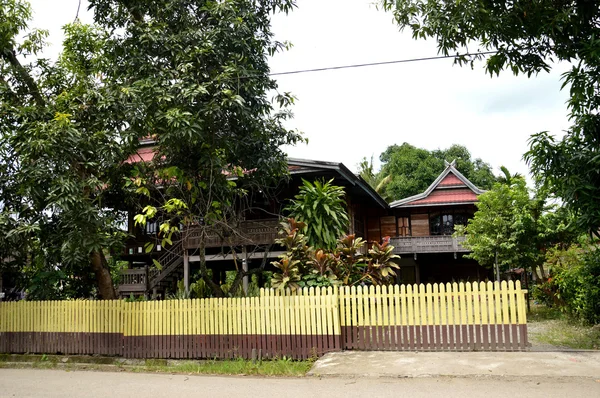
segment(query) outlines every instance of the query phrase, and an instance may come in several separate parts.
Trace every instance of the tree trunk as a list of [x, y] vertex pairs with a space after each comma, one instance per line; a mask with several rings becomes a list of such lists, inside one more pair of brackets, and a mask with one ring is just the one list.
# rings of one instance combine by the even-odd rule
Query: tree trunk
[[117, 299], [116, 291], [115, 291], [111, 275], [104, 254], [101, 250], [96, 250], [91, 253], [91, 265], [96, 277], [96, 279], [100, 297], [104, 300], [108, 300]]
[[207, 266], [206, 268], [205, 248], [204, 235], [201, 231], [200, 236], [199, 252], [200, 264], [200, 272], [201, 276], [204, 281], [211, 289], [215, 297], [224, 297], [225, 295], [223, 291], [219, 285], [215, 283], [212, 279], [208, 277]]
[[541, 277], [543, 282], [545, 282], [547, 279], [548, 278], [544, 268], [543, 265], [544, 264], [539, 264], [538, 267], [540, 271]]

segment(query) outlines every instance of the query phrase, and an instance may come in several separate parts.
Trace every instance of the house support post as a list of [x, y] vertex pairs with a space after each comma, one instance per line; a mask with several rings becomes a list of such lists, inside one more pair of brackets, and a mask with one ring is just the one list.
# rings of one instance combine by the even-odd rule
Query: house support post
[[183, 259], [184, 271], [184, 284], [185, 292], [189, 294], [189, 259], [188, 250], [184, 249]]
[[247, 275], [248, 269], [248, 267], [247, 250], [245, 245], [242, 249], [242, 267], [244, 274], [242, 282], [243, 283], [243, 287], [244, 295], [248, 295], [249, 276]]

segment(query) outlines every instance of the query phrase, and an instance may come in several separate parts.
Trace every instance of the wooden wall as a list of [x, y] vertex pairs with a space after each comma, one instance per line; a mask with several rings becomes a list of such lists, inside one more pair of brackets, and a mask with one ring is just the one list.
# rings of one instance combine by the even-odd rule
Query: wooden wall
[[430, 236], [429, 221], [429, 214], [412, 214], [411, 217], [412, 236]]

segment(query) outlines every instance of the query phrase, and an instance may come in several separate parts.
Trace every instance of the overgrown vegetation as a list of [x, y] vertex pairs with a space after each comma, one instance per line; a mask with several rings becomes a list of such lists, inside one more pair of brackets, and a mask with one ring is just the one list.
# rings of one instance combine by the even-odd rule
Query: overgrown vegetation
[[[116, 298], [108, 255], [123, 252], [124, 205], [139, 209], [137, 225], [151, 219], [159, 221], [164, 250], [168, 250], [181, 225], [198, 227], [200, 246], [210, 231], [226, 236], [237, 227], [247, 186], [260, 187], [287, 174], [287, 166], [282, 146], [303, 140], [298, 132], [284, 127], [294, 96], [277, 91], [276, 81], [269, 76], [268, 57], [288, 46], [274, 39], [269, 20], [274, 12], [289, 12], [296, 6], [293, 0], [235, 0], [222, 2], [187, 0], [88, 0], [95, 22], [91, 27], [77, 22], [66, 25], [62, 52], [57, 60], [42, 58], [48, 32], [29, 28], [33, 10], [25, 0], [0, 1], [0, 198], [0, 267], [20, 271], [28, 266], [37, 279], [25, 280], [40, 287], [32, 293], [38, 298], [57, 298], [51, 294], [59, 291], [73, 297]], [[152, 137], [156, 142], [154, 161], [133, 166], [127, 161], [136, 151], [140, 139]], [[225, 293], [207, 277], [205, 260], [201, 258], [202, 278], [218, 297]]]
[[528, 332], [529, 338], [534, 345], [541, 344], [547, 344], [556, 347], [579, 349], [600, 349], [600, 328], [583, 324], [579, 321], [566, 314], [555, 307], [550, 307], [543, 305], [533, 305], [531, 311], [528, 315]]
[[586, 238], [580, 243], [565, 247], [557, 246], [546, 252], [545, 263], [549, 273], [549, 277], [534, 288], [533, 297], [540, 302], [552, 307], [585, 324], [600, 324], [600, 253], [596, 243], [590, 243]]
[[579, 231], [574, 226], [573, 215], [559, 206], [549, 204], [547, 194], [542, 190], [532, 190], [528, 188], [524, 176], [512, 175], [504, 168], [504, 176], [488, 191], [478, 196], [477, 210], [466, 227], [456, 226], [456, 235], [465, 235], [464, 246], [473, 251], [467, 256], [474, 259], [484, 266], [493, 267], [497, 262], [500, 273], [512, 268], [522, 268], [534, 274], [536, 280], [545, 281], [548, 276], [544, 263], [546, 250], [557, 244], [567, 244], [578, 237]]
[[187, 361], [179, 361], [179, 363], [169, 365], [147, 361], [146, 365], [135, 367], [131, 371], [138, 372], [160, 372], [194, 374], [212, 374], [235, 375], [287, 376], [294, 377], [300, 377], [305, 375], [311, 367], [313, 363], [312, 361], [297, 361], [286, 358], [275, 359], [253, 362], [255, 361], [241, 359], [231, 360]]
[[534, 76], [543, 71], [549, 71], [556, 65], [570, 63], [570, 69], [562, 75], [562, 88], [570, 90], [567, 105], [572, 125], [559, 140], [547, 131], [532, 135], [530, 148], [525, 157], [538, 181], [561, 198], [569, 209], [577, 215], [575, 222], [590, 233], [600, 236], [600, 186], [598, 175], [600, 168], [600, 145], [598, 107], [600, 100], [600, 87], [598, 83], [600, 72], [600, 23], [600, 8], [597, 1], [558, 1], [550, 0], [501, 2], [472, 0], [456, 2], [413, 0], [380, 0], [379, 4], [383, 9], [392, 13], [400, 29], [410, 28], [415, 39], [432, 39], [437, 41], [439, 54], [448, 56], [460, 54], [455, 60], [458, 64], [472, 66], [475, 60], [485, 58], [485, 69], [491, 76], [506, 72]]
[[53, 355], [49, 356], [43, 355], [1, 355], [0, 360], [0, 368], [26, 368], [31, 367], [35, 368], [52, 369], [56, 368], [77, 370], [112, 371], [118, 370], [133, 372], [145, 372], [179, 374], [251, 375], [301, 377], [310, 369], [314, 361], [310, 360], [299, 361], [288, 358], [278, 358], [252, 361], [243, 359], [221, 360], [203, 360], [199, 361], [185, 360], [167, 360], [161, 359], [133, 360], [133, 364], [128, 364], [122, 359], [102, 357], [80, 357], [74, 356], [64, 357]]

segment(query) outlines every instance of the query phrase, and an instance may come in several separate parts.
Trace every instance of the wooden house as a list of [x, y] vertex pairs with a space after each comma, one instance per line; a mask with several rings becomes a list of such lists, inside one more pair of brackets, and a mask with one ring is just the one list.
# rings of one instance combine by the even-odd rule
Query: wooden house
[[464, 237], [452, 237], [455, 225], [466, 225], [477, 209], [475, 205], [478, 195], [484, 192], [472, 183], [456, 169], [455, 162], [446, 163], [446, 167], [431, 185], [422, 193], [390, 203], [391, 214], [381, 217], [368, 217], [368, 240], [376, 240], [383, 236], [395, 236], [390, 240], [397, 254], [401, 255], [401, 274], [400, 278], [402, 283], [419, 283], [465, 281], [476, 281], [491, 278], [490, 270], [481, 266], [475, 261], [463, 257], [470, 251], [461, 245]]
[[[387, 204], [363, 179], [340, 163], [289, 158], [288, 163], [290, 177], [271, 190], [275, 194], [262, 196], [260, 192], [254, 193], [252, 207], [263, 210], [247, 213], [225, 248], [222, 236], [213, 235], [205, 239], [205, 259], [215, 278], [222, 278], [223, 272], [234, 269], [238, 263], [245, 269], [253, 268], [266, 259], [268, 265], [283, 253], [283, 248], [273, 243], [278, 236], [279, 217], [288, 201], [296, 195], [303, 179], [333, 180], [334, 184], [345, 188], [350, 221], [349, 232], [372, 242], [389, 236], [397, 254], [401, 256], [398, 283], [418, 283], [485, 280], [491, 272], [464, 256], [469, 251], [461, 245], [463, 239], [452, 236], [454, 225], [466, 223], [476, 210], [477, 195], [483, 193], [455, 168], [455, 163], [449, 163], [435, 181], [422, 193]], [[130, 222], [129, 233], [135, 236], [128, 240], [122, 259], [129, 262], [129, 268], [123, 272], [119, 293], [124, 296], [131, 294], [159, 294], [174, 290], [177, 281], [183, 279], [187, 287], [193, 273], [199, 268], [199, 236], [194, 227], [183, 230], [181, 239], [166, 250], [158, 244], [149, 254], [144, 251], [145, 242], [152, 241], [158, 242], [158, 223], [148, 223], [145, 229], [134, 228]], [[154, 156], [150, 147], [141, 147], [136, 161], [148, 161]], [[161, 263], [162, 271], [152, 267], [153, 258]]]
[[[269, 188], [269, 194], [261, 191], [253, 193], [251, 207], [257, 210], [246, 212], [235, 234], [230, 236], [226, 243], [221, 236], [214, 234], [205, 239], [205, 256], [208, 268], [212, 269], [215, 281], [223, 280], [223, 271], [236, 269], [236, 263], [246, 269], [256, 268], [262, 261], [273, 262], [285, 251], [273, 241], [277, 240], [280, 224], [279, 216], [290, 199], [297, 194], [303, 178], [312, 182], [317, 179], [328, 181], [332, 179], [334, 184], [345, 188], [350, 223], [348, 232], [366, 238], [366, 215], [371, 211], [388, 211], [389, 206], [363, 179], [353, 173], [341, 163], [296, 159], [288, 160], [289, 178], [283, 179], [278, 186]], [[129, 268], [122, 272], [122, 281], [119, 287], [119, 295], [126, 296], [133, 294], [162, 294], [166, 291], [174, 292], [176, 286], [176, 282], [183, 279], [187, 287], [191, 276], [199, 267], [199, 238], [198, 229], [191, 227], [182, 231], [181, 239], [168, 248], [163, 248], [157, 243], [151, 252], [147, 253], [145, 249], [146, 242], [159, 242], [157, 222], [149, 222], [144, 229], [134, 227], [130, 214], [129, 232], [133, 237], [126, 242], [126, 247], [121, 259], [129, 262]], [[149, 161], [153, 155], [152, 150], [147, 147], [142, 147], [133, 161]], [[160, 262], [162, 271], [152, 266], [153, 259]]]

